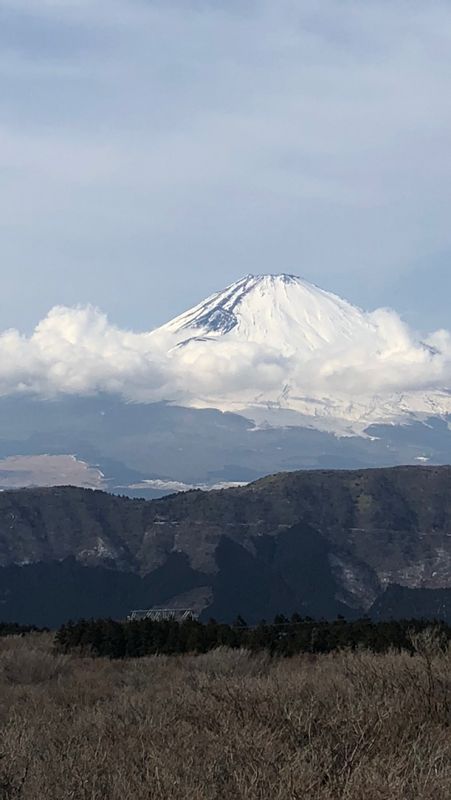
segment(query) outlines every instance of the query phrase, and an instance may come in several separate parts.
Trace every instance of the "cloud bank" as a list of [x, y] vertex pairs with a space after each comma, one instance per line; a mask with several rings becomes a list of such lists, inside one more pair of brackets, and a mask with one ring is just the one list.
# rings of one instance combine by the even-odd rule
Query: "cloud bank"
[[84, 395], [105, 392], [116, 393], [128, 401], [152, 402], [163, 401], [200, 407], [209, 406], [236, 411], [251, 407], [292, 409], [306, 415], [337, 417], [353, 422], [389, 419], [415, 412], [422, 414], [451, 412], [451, 404], [447, 390], [451, 385], [451, 333], [442, 329], [420, 341], [395, 312], [388, 309], [380, 309], [366, 315], [367, 333], [350, 342], [331, 341], [307, 355], [285, 354], [263, 343], [232, 341], [225, 336], [215, 341], [194, 341], [183, 347], [174, 347], [167, 332], [134, 333], [110, 324], [106, 315], [94, 307], [72, 308], [58, 306], [51, 310], [29, 337], [10, 329], [0, 335], [0, 391], [2, 395], [22, 393], [49, 398], [64, 394]]

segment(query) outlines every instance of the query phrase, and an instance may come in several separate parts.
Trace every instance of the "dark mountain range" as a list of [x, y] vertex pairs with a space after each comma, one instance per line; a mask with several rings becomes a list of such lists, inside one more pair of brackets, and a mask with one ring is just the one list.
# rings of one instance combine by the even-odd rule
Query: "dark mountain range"
[[354, 616], [371, 612], [378, 616], [417, 615], [451, 617], [451, 467], [402, 467], [390, 469], [354, 471], [318, 471], [285, 473], [265, 478], [243, 487], [210, 492], [194, 491], [149, 501], [113, 496], [103, 492], [66, 487], [12, 491], [0, 493], [0, 619], [40, 624], [55, 624], [69, 617], [100, 615], [124, 616], [132, 607], [147, 607], [159, 604], [194, 607], [206, 618], [231, 619], [239, 613], [252, 621], [294, 611], [314, 617]]

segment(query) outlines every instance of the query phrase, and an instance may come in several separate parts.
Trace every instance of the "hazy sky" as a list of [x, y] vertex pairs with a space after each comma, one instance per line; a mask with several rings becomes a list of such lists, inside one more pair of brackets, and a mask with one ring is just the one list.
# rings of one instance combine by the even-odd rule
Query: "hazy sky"
[[451, 3], [432, 0], [254, 0], [210, 0], [0, 0], [0, 188], [1, 262], [0, 330], [12, 325], [28, 332], [54, 304], [94, 303], [107, 312], [112, 322], [138, 330], [153, 327], [247, 272], [294, 272], [369, 308], [391, 303], [418, 329], [450, 327], [451, 248]]

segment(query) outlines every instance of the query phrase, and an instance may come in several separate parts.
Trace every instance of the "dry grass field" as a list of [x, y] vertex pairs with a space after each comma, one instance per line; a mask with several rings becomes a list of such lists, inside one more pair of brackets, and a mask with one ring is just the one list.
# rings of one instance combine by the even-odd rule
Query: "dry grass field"
[[416, 654], [373, 655], [367, 652], [298, 657], [271, 661], [267, 655], [220, 649], [204, 655], [176, 657], [155, 656], [131, 661], [115, 661], [53, 654], [50, 635], [32, 634], [22, 637], [10, 637], [0, 640], [0, 799], [7, 800], [233, 800], [448, 800], [451, 795], [451, 653], [442, 653], [428, 634], [418, 637]]

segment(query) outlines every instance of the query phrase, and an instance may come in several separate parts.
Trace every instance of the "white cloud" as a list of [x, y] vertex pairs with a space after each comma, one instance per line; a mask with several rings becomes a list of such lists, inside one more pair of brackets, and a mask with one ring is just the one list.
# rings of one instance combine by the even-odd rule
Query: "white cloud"
[[430, 411], [451, 412], [451, 403], [445, 387], [451, 387], [451, 333], [439, 330], [422, 343], [393, 310], [381, 309], [367, 315], [359, 335], [347, 341], [341, 338], [315, 347], [310, 353], [295, 346], [290, 354], [258, 341], [238, 341], [226, 336], [213, 341], [197, 341], [177, 348], [169, 333], [136, 333], [113, 326], [103, 313], [93, 307], [81, 308], [56, 307], [39, 324], [29, 338], [14, 330], [5, 331], [0, 337], [0, 394], [23, 392], [49, 397], [61, 394], [117, 393], [128, 400], [150, 402], [162, 400], [188, 405], [211, 406], [236, 411], [260, 404], [264, 407], [280, 404], [303, 414], [336, 417], [351, 424], [401, 417], [413, 411], [424, 415]]

